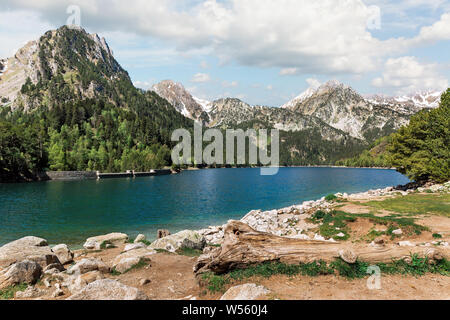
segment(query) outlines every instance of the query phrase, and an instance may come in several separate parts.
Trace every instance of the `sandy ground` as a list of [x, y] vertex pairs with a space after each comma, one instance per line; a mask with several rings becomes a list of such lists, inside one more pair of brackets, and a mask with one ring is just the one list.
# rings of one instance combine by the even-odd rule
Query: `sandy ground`
[[[381, 299], [404, 300], [418, 299], [433, 300], [450, 300], [450, 277], [432, 274], [428, 274], [417, 278], [412, 276], [392, 275], [381, 276], [381, 290], [369, 290], [367, 284], [368, 279], [349, 280], [345, 278], [331, 275], [314, 277], [302, 276], [273, 276], [269, 278], [256, 277], [228, 284], [226, 288], [245, 283], [255, 283], [264, 286], [273, 292], [265, 298], [270, 299], [293, 300], [364, 300]], [[117, 276], [108, 275], [109, 278], [115, 279], [127, 285], [139, 288], [152, 300], [174, 300], [178, 299], [187, 300], [194, 298], [198, 300], [208, 300], [219, 299], [223, 293], [210, 294], [204, 287], [200, 287], [192, 270], [197, 258], [163, 253], [158, 253], [152, 257], [150, 265], [141, 269], [131, 271], [125, 274]], [[87, 255], [91, 257], [96, 257], [106, 262], [114, 258], [122, 249], [117, 248]], [[151, 283], [140, 285], [140, 279], [148, 279]]]

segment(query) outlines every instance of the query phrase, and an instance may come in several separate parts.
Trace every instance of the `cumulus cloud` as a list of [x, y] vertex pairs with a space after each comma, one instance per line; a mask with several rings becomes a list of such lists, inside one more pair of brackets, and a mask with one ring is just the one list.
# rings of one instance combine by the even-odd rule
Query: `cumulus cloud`
[[[9, 57], [15, 54], [17, 50], [27, 43], [28, 41], [37, 39], [45, 32], [53, 27], [45, 21], [42, 20], [37, 13], [30, 11], [21, 11], [0, 11], [0, 57], [3, 58]], [[26, 23], [16, 23], [19, 21], [26, 21]]]
[[[96, 32], [106, 32], [119, 31], [158, 38], [173, 44], [180, 53], [206, 48], [220, 59], [221, 63], [236, 62], [245, 65], [263, 67], [275, 67], [281, 69], [280, 75], [311, 74], [361, 74], [377, 70], [389, 56], [402, 54], [413, 46], [419, 46], [430, 42], [450, 39], [450, 14], [444, 14], [439, 21], [432, 25], [421, 29], [417, 36], [410, 38], [396, 38], [381, 40], [373, 36], [367, 22], [373, 19], [373, 0], [371, 3], [360, 0], [244, 0], [190, 0], [186, 1], [166, 0], [62, 0], [58, 1], [48, 0], [33, 1], [23, 0], [1, 0], [0, 9], [19, 10], [35, 10], [44, 19], [55, 25], [64, 24], [67, 18], [66, 9], [71, 4], [80, 5], [82, 25]], [[406, 0], [408, 6], [424, 5], [425, 0]], [[440, 4], [442, 0], [433, 0], [433, 4]]]
[[234, 87], [236, 87], [240, 84], [236, 81], [230, 81], [232, 82], [226, 81], [222, 81], [222, 87], [227, 88]]
[[201, 73], [196, 73], [191, 80], [191, 82], [198, 83], [205, 83], [211, 81], [209, 74]]
[[290, 75], [295, 75], [299, 73], [299, 69], [297, 68], [284, 68], [282, 69], [281, 69], [279, 74], [283, 76]]
[[377, 78], [373, 79], [372, 84], [374, 87], [383, 88], [395, 88], [398, 94], [408, 93], [424, 89], [435, 90], [445, 90], [448, 86], [448, 80], [439, 73], [440, 66], [437, 64], [432, 64], [420, 63], [416, 57], [409, 56], [387, 59], [382, 76]]

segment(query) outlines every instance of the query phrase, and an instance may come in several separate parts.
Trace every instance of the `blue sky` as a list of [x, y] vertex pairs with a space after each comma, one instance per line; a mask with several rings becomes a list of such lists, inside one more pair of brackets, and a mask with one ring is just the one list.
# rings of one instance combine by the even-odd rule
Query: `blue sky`
[[442, 90], [449, 86], [450, 64], [450, 0], [409, 0], [397, 1], [375, 0], [187, 0], [59, 0], [3, 0], [0, 4], [0, 57], [10, 56], [28, 40], [37, 39], [43, 32], [66, 24], [68, 17], [67, 9], [72, 3], [80, 7], [81, 26], [89, 32], [104, 36], [115, 54], [116, 58], [128, 72], [137, 86], [147, 88], [159, 81], [169, 79], [180, 82], [197, 97], [210, 100], [225, 97], [238, 97], [252, 104], [280, 106], [309, 87], [334, 79], [350, 85], [363, 94], [378, 93], [393, 95], [428, 89]]

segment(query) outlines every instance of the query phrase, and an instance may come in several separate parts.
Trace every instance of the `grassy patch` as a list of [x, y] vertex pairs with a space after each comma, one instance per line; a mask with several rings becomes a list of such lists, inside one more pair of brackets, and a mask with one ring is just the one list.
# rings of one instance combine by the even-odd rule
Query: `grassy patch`
[[435, 233], [431, 236], [433, 236], [433, 238], [440, 239], [442, 238], [442, 235], [438, 233]]
[[364, 203], [357, 203], [360, 205], [367, 206], [379, 210], [385, 210], [398, 213], [414, 215], [423, 214], [436, 214], [450, 217], [450, 193], [445, 194], [411, 194], [406, 196], [391, 198], [381, 201], [372, 201]]
[[175, 254], [174, 253], [164, 249], [154, 249], [157, 253], [171, 254]]
[[26, 284], [19, 284], [17, 285], [11, 286], [6, 288], [2, 290], [0, 290], [0, 300], [9, 300], [14, 298], [16, 292], [23, 291], [27, 289], [28, 285]]
[[139, 262], [135, 265], [123, 272], [124, 273], [131, 272], [129, 271], [141, 269], [149, 265], [150, 260], [145, 258], [141, 258]]
[[150, 241], [146, 240], [142, 240], [138, 242], [145, 244], [147, 246], [148, 246], [152, 243]]
[[[319, 210], [313, 214], [311, 219], [315, 224], [320, 224], [319, 229], [319, 233], [324, 237], [329, 238], [333, 238], [337, 240], [345, 240], [349, 239], [350, 235], [349, 234], [350, 230], [348, 226], [347, 227], [347, 222], [352, 222], [356, 221], [356, 217], [350, 214], [340, 211], [333, 210], [333, 211], [327, 213], [321, 210]], [[341, 233], [345, 236], [336, 236]]]
[[181, 248], [176, 251], [177, 254], [190, 257], [197, 257], [201, 255], [202, 255], [203, 252], [200, 250], [188, 248]]
[[[224, 292], [227, 285], [239, 281], [254, 277], [261, 277], [268, 278], [275, 275], [284, 275], [288, 276], [303, 275], [313, 277], [323, 275], [337, 275], [349, 279], [357, 279], [369, 276], [367, 270], [370, 265], [369, 263], [358, 261], [354, 264], [349, 264], [339, 259], [329, 263], [323, 261], [294, 265], [289, 265], [279, 262], [269, 262], [249, 267], [245, 269], [238, 269], [222, 275], [217, 275], [210, 272], [203, 274], [201, 284], [211, 292]], [[377, 264], [383, 274], [398, 274], [419, 276], [428, 273], [435, 273], [447, 276], [450, 276], [450, 262], [444, 259], [435, 264], [430, 264], [427, 258], [420, 258], [416, 255], [412, 255], [410, 264], [403, 260], [395, 261], [388, 264], [383, 263]]]
[[116, 276], [118, 276], [122, 274], [122, 273], [116, 270], [114, 266], [111, 270], [111, 275]]
[[107, 249], [118, 248], [111, 242], [112, 241], [107, 240], [103, 241], [100, 245], [100, 249], [104, 250]]
[[325, 199], [327, 201], [333, 201], [337, 199], [337, 198], [334, 194], [330, 194], [326, 196]]

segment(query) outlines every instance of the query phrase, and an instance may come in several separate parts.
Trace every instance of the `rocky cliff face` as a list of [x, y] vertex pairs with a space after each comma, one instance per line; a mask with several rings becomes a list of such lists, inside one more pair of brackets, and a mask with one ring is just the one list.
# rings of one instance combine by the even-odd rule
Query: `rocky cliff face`
[[154, 87], [155, 91], [171, 102], [180, 112], [196, 120], [195, 110], [202, 110], [208, 120], [202, 122], [210, 127], [220, 127], [224, 128], [240, 126], [256, 126], [270, 128], [270, 127], [285, 131], [296, 132], [311, 129], [318, 129], [323, 133], [322, 137], [333, 140], [338, 136], [345, 135], [366, 142], [370, 142], [377, 138], [391, 133], [409, 122], [411, 116], [426, 107], [437, 105], [440, 94], [416, 95], [409, 98], [389, 98], [371, 97], [365, 98], [356, 92], [350, 87], [335, 81], [330, 81], [316, 88], [310, 88], [300, 95], [279, 108], [259, 106], [252, 106], [238, 99], [230, 98], [216, 100], [211, 102], [201, 101], [193, 97], [180, 85], [175, 85], [171, 82], [164, 82]]
[[201, 103], [205, 104], [206, 103], [194, 97], [186, 90], [182, 84], [174, 82], [170, 80], [166, 80], [154, 85], [151, 90], [153, 91], [170, 102], [175, 109], [186, 117], [199, 122], [205, 125], [210, 121], [208, 114], [205, 109], [205, 108]]
[[[97, 34], [88, 34], [82, 29], [75, 29], [67, 27], [63, 27], [57, 30], [49, 31], [38, 40], [30, 42], [18, 51], [15, 56], [5, 60], [4, 67], [0, 75], [0, 99], [10, 101], [12, 109], [22, 107], [26, 110], [31, 109], [39, 105], [47, 105], [51, 107], [52, 103], [88, 98], [107, 97], [109, 102], [116, 103], [114, 91], [118, 92], [114, 87], [123, 82], [132, 83], [127, 73], [114, 58], [113, 54], [104, 38], [100, 38]], [[61, 89], [61, 83], [65, 85]]]

